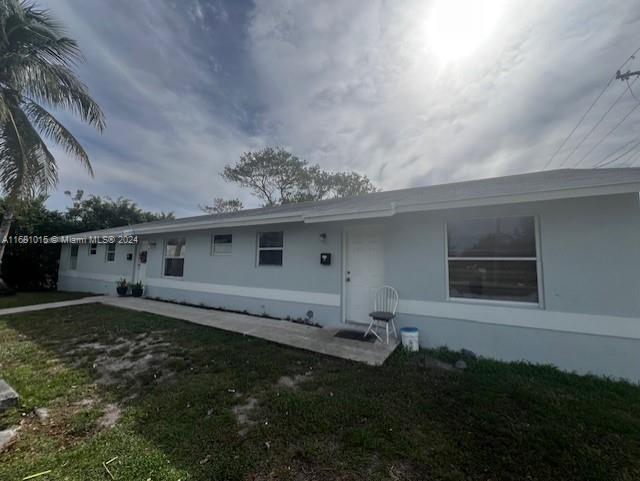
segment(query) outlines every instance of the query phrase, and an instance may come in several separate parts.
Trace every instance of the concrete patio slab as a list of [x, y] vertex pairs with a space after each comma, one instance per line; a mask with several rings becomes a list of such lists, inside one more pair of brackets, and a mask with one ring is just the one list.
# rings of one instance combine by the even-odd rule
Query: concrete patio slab
[[389, 345], [377, 342], [373, 343], [333, 337], [342, 326], [319, 328], [287, 321], [264, 318], [242, 314], [182, 305], [147, 299], [130, 297], [96, 296], [74, 300], [5, 309], [0, 309], [0, 315], [14, 314], [63, 307], [94, 303], [100, 303], [137, 311], [147, 312], [263, 339], [273, 342], [336, 357], [374, 365], [382, 365], [398, 344], [393, 338]]

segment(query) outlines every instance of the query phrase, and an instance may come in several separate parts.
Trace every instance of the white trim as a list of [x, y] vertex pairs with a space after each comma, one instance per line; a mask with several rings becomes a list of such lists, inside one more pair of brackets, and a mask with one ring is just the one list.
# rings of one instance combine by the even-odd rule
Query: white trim
[[180, 281], [172, 279], [162, 278], [147, 278], [147, 286], [163, 288], [176, 289], [224, 295], [292, 302], [308, 304], [322, 305], [334, 307], [340, 307], [340, 295], [307, 291], [262, 288], [231, 285], [226, 285], [187, 281]]
[[[233, 253], [233, 233], [226, 234], [222, 234], [218, 233], [219, 234], [212, 233], [210, 239], [210, 256], [231, 256]], [[215, 252], [215, 236], [223, 237], [221, 236], [227, 236], [231, 237], [231, 242], [226, 244], [231, 246], [231, 252]]]
[[[283, 268], [285, 259], [284, 258], [285, 248], [284, 244], [285, 234], [284, 230], [269, 230], [267, 231], [256, 231], [256, 242], [255, 265], [256, 268], [265, 268], [263, 267], [272, 268], [270, 267], [278, 268]], [[282, 237], [282, 246], [278, 247], [260, 247], [260, 235], [266, 233], [281, 233]], [[281, 251], [281, 264], [260, 264], [260, 251]]]
[[[171, 237], [164, 240], [163, 245], [163, 253], [161, 271], [161, 276], [165, 278], [174, 279], [184, 279], [184, 274], [186, 262], [185, 251], [186, 253], [186, 236], [180, 236], [178, 237]], [[166, 259], [183, 259], [183, 272], [181, 276], [174, 276], [166, 274]], [[182, 255], [178, 256], [168, 256], [167, 253], [168, 241], [176, 239], [183, 239], [182, 250]]]
[[[444, 219], [444, 241], [445, 253], [444, 257], [445, 265], [445, 291], [447, 301], [454, 302], [468, 302], [499, 305], [510, 306], [516, 306], [544, 308], [544, 295], [542, 279], [541, 247], [540, 236], [540, 223], [538, 214], [521, 214], [515, 215], [475, 217], [472, 216], [455, 219], [456, 221], [463, 220], [492, 219], [530, 217], [534, 219], [534, 239], [536, 251], [536, 257], [450, 257], [448, 246], [448, 219]], [[450, 293], [449, 264], [449, 260], [458, 261], [536, 261], [536, 267], [538, 298], [537, 302], [517, 301], [493, 299], [456, 297], [452, 297]]]
[[66, 277], [84, 279], [98, 281], [116, 282], [123, 278], [127, 278], [127, 275], [116, 275], [96, 273], [83, 272], [79, 272], [75, 270], [61, 270], [58, 274], [59, 277]]
[[479, 323], [538, 329], [632, 339], [640, 339], [640, 318], [573, 313], [530, 308], [490, 305], [467, 302], [453, 302], [425, 301], [401, 299], [399, 304], [398, 311], [403, 314], [477, 322]]
[[341, 323], [346, 324], [347, 320], [346, 319], [346, 259], [347, 237], [347, 228], [343, 225], [341, 232], [342, 237], [341, 240], [341, 283]]
[[304, 216], [304, 222], [309, 223], [361, 219], [392, 216], [397, 213], [440, 210], [468, 207], [488, 206], [531, 202], [575, 198], [636, 192], [640, 190], [640, 183], [636, 182], [604, 186], [552, 190], [540, 192], [508, 194], [485, 197], [476, 197], [458, 200], [433, 201], [424, 203], [400, 204], [391, 201], [388, 206], [375, 209], [354, 211], [309, 213]]
[[[116, 244], [114, 243], [108, 243], [110, 244], [106, 244], [105, 255], [105, 263], [111, 263], [115, 262], [116, 258]], [[113, 252], [113, 260], [109, 260], [109, 254]], [[113, 246], [113, 250], [114, 251], [110, 252], [110, 247]]]
[[129, 226], [74, 234], [74, 237], [83, 238], [99, 235], [141, 235], [163, 233], [181, 232], [214, 228], [227, 228], [241, 226], [251, 226], [298, 222], [310, 223], [386, 217], [401, 213], [450, 209], [456, 208], [511, 204], [617, 194], [640, 192], [640, 181], [630, 181], [630, 182], [551, 190], [528, 193], [515, 193], [483, 197], [479, 196], [464, 199], [409, 203], [390, 202], [386, 205], [369, 209], [345, 210], [338, 207], [334, 210], [330, 209], [314, 212], [315, 207], [295, 213], [261, 214], [231, 218], [214, 219], [208, 218], [174, 224], [148, 225]]

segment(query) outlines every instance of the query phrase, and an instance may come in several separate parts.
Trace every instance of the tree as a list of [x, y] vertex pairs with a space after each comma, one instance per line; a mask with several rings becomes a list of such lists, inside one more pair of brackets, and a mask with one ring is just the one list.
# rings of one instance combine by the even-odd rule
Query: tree
[[[158, 214], [141, 210], [136, 204], [127, 199], [121, 198], [114, 200], [91, 195], [85, 198], [83, 191], [77, 191], [74, 195], [67, 191], [72, 203], [64, 212], [47, 209], [45, 204], [47, 197], [42, 195], [26, 200], [16, 201], [13, 206], [15, 219], [11, 227], [10, 236], [54, 236], [67, 235], [84, 231], [115, 227], [143, 222], [173, 218], [173, 214]], [[61, 244], [48, 244], [41, 242], [15, 243], [7, 245], [1, 274], [8, 284], [20, 290], [52, 289], [56, 287]], [[4, 205], [4, 200], [0, 198], [0, 210]]]
[[[6, 280], [9, 285], [23, 291], [28, 290], [53, 289], [57, 282], [57, 275], [60, 252], [60, 245], [41, 242], [15, 243], [7, 245], [2, 266], [2, 278]], [[66, 235], [77, 232], [75, 225], [67, 219], [62, 212], [48, 210], [45, 205], [46, 196], [39, 196], [25, 201], [18, 201], [13, 205], [15, 218], [10, 231], [11, 236], [41, 236]]]
[[232, 182], [247, 188], [267, 206], [302, 201], [349, 197], [378, 190], [368, 178], [355, 172], [330, 172], [322, 170], [318, 165], [309, 166], [308, 162], [299, 158], [282, 148], [274, 148], [268, 147], [256, 152], [244, 153], [235, 165], [226, 165], [221, 176], [228, 182]]
[[230, 213], [239, 211], [244, 208], [243, 202], [236, 198], [226, 200], [222, 198], [214, 198], [213, 205], [199, 205], [199, 208], [203, 211], [209, 214], [213, 214]]
[[[0, 7], [0, 187], [5, 193], [3, 217], [0, 227], [0, 240], [7, 236], [14, 218], [15, 209], [20, 201], [38, 195], [57, 183], [57, 163], [42, 137], [62, 146], [65, 152], [78, 159], [92, 176], [93, 171], [87, 154], [79, 142], [46, 108], [70, 111], [85, 122], [101, 131], [104, 127], [104, 114], [71, 68], [83, 59], [77, 44], [74, 40], [64, 35], [64, 28], [45, 10], [39, 10], [33, 4], [16, 0], [2, 0]], [[0, 242], [0, 268], [6, 244]]]
[[251, 189], [253, 194], [260, 198], [266, 206], [293, 201], [298, 191], [298, 186], [306, 181], [305, 176], [306, 161], [301, 160], [297, 157], [283, 149], [268, 147], [259, 151], [244, 153], [234, 166], [226, 165], [221, 175], [226, 181], [236, 183], [241, 186]]
[[65, 218], [74, 225], [75, 232], [84, 232], [159, 220], [174, 219], [173, 213], [155, 213], [143, 211], [133, 202], [126, 198], [120, 197], [115, 200], [107, 196], [103, 198], [99, 196], [91, 195], [85, 198], [83, 190], [77, 190], [75, 194], [65, 190], [66, 195], [71, 199], [72, 203], [65, 213]]

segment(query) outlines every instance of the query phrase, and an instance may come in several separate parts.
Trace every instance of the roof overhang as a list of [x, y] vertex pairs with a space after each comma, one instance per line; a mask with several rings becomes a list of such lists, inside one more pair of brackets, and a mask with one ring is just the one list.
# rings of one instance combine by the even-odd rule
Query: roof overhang
[[300, 222], [308, 224], [390, 217], [402, 213], [509, 204], [618, 194], [640, 192], [640, 182], [633, 181], [620, 184], [558, 189], [533, 192], [525, 192], [502, 195], [480, 196], [464, 199], [422, 202], [397, 202], [391, 201], [386, 204], [366, 208], [350, 209], [346, 207], [315, 211], [312, 209], [289, 213], [264, 214], [216, 219], [206, 218], [189, 222], [163, 223], [159, 225], [151, 223], [88, 232], [72, 235], [77, 238], [88, 238], [94, 236], [125, 235], [147, 235], [221, 228], [267, 225]]

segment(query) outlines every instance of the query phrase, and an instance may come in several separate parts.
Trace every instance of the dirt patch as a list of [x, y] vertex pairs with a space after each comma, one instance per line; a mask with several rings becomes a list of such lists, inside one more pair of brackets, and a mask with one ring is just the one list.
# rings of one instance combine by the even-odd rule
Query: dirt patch
[[232, 408], [232, 411], [236, 417], [238, 424], [243, 425], [253, 424], [253, 421], [250, 420], [250, 415], [252, 411], [254, 411], [258, 404], [258, 400], [253, 397], [249, 397], [243, 404], [237, 405]]
[[105, 343], [97, 341], [85, 342], [80, 342], [67, 352], [67, 355], [73, 359], [73, 368], [87, 368], [97, 371], [97, 384], [107, 386], [145, 382], [161, 382], [171, 377], [174, 373], [171, 369], [167, 369], [165, 365], [169, 355], [164, 351], [172, 345], [157, 334], [141, 334], [132, 339], [118, 338], [112, 343]]
[[122, 413], [120, 407], [115, 404], [107, 404], [105, 407], [104, 414], [98, 419], [97, 424], [100, 428], [112, 428], [120, 420]]
[[308, 373], [291, 376], [282, 376], [276, 383], [277, 387], [283, 387], [293, 389], [297, 389], [300, 383], [311, 378], [312, 373], [309, 371]]

